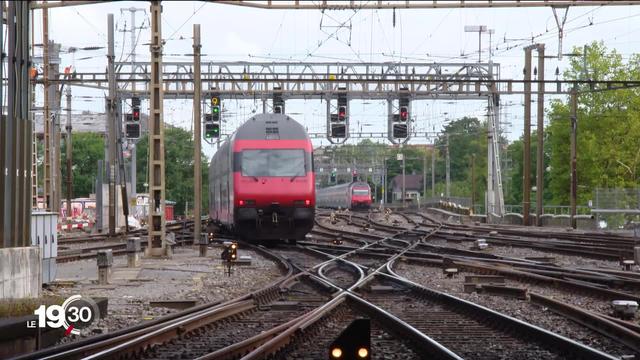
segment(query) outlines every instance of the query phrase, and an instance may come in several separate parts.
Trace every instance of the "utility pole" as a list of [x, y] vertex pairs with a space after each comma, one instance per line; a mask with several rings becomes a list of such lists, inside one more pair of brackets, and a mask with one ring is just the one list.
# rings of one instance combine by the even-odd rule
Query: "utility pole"
[[472, 184], [471, 191], [471, 205], [470, 207], [473, 215], [476, 200], [475, 198], [476, 194], [475, 173], [475, 166], [476, 154], [472, 154], [471, 173], [471, 180]]
[[447, 132], [446, 137], [446, 194], [447, 200], [450, 196], [450, 161], [449, 140], [449, 135]]
[[[136, 90], [135, 72], [136, 74], [135, 67], [136, 53], [135, 55], [136, 39], [135, 33], [136, 25], [136, 11], [145, 11], [145, 8], [139, 8], [132, 7], [128, 8], [121, 8], [120, 11], [129, 11], [131, 16], [130, 53], [132, 78], [131, 76], [131, 88], [133, 94]], [[130, 152], [130, 179], [131, 185], [130, 196], [132, 200], [136, 200], [137, 192], [136, 184], [137, 178], [137, 148], [136, 146], [137, 140], [130, 139], [130, 144], [132, 144]]]
[[537, 50], [538, 54], [538, 61], [537, 76], [538, 82], [537, 105], [537, 150], [536, 197], [536, 220], [537, 226], [542, 226], [543, 202], [544, 180], [544, 89], [544, 68], [545, 44], [538, 44]]
[[432, 199], [435, 199], [435, 168], [436, 152], [435, 143], [432, 149], [431, 162], [431, 187]]
[[67, 184], [67, 217], [71, 217], [72, 215], [71, 201], [72, 197], [72, 181], [73, 177], [72, 170], [72, 131], [71, 108], [71, 87], [68, 85], [66, 89], [66, 102], [67, 120], [65, 130], [66, 128], [66, 170], [67, 176], [66, 180]]
[[[31, 209], [38, 209], [38, 185], [37, 181], [38, 175], [38, 171], [37, 161], [38, 155], [37, 151], [38, 145], [38, 140], [35, 131], [34, 121], [33, 120], [35, 115], [33, 111], [29, 111], [29, 117], [32, 128], [31, 134], [32, 138], [32, 145], [31, 156], [32, 160], [31, 179], [31, 183], [32, 189], [31, 194], [32, 198], [31, 203]], [[34, 26], [35, 22], [34, 9], [31, 9], [30, 26], [31, 24], [31, 59], [35, 58], [35, 35], [35, 31]], [[32, 80], [31, 89], [31, 96], [30, 101], [31, 105], [30, 109], [35, 109], [35, 104], [36, 95], [35, 88], [36, 90], [35, 81], [35, 75]], [[43, 125], [46, 124], [46, 118], [43, 117]], [[31, 69], [29, 69], [30, 73], [31, 76]]]
[[427, 150], [426, 152], [427, 147], [425, 144], [425, 151], [423, 155], [423, 176], [422, 180], [423, 184], [423, 198], [426, 199], [427, 183], [427, 177], [426, 179], [427, 173]]
[[51, 198], [52, 194], [51, 163], [51, 133], [52, 129], [51, 122], [51, 115], [49, 106], [50, 70], [49, 52], [48, 17], [49, 9], [42, 9], [43, 53], [43, 78], [44, 84], [43, 117], [44, 157], [43, 161], [44, 173], [44, 183], [43, 192], [44, 206], [46, 210], [52, 210]]
[[201, 257], [206, 257], [207, 253], [207, 242], [202, 240], [201, 233], [201, 209], [202, 183], [201, 160], [201, 90], [201, 61], [200, 24], [194, 24], [193, 29], [194, 73], [194, 87], [193, 110], [194, 132], [194, 229], [194, 243], [199, 243], [199, 253]]
[[523, 158], [523, 225], [526, 226], [530, 225], [529, 217], [530, 211], [530, 192], [531, 188], [530, 179], [531, 161], [530, 157], [531, 147], [530, 143], [531, 123], [531, 57], [532, 47], [529, 46], [525, 48], [524, 89], [524, 135]]
[[405, 157], [403, 153], [402, 155], [402, 206], [405, 207], [406, 207], [406, 181], [405, 162]]
[[165, 169], [164, 146], [163, 99], [162, 64], [162, 52], [161, 13], [162, 9], [160, 1], [152, 1], [150, 9], [151, 17], [151, 39], [150, 44], [151, 66], [150, 97], [149, 136], [149, 158], [148, 162], [149, 174], [149, 201], [148, 242], [147, 253], [152, 256], [171, 256], [171, 248], [167, 246], [165, 234], [166, 225], [164, 216], [165, 206]]
[[571, 129], [570, 140], [570, 150], [571, 162], [570, 166], [571, 170], [570, 198], [571, 216], [571, 224], [572, 228], [576, 229], [576, 220], [577, 188], [577, 90], [575, 87], [571, 90], [570, 103], [570, 109], [571, 113], [570, 118]]
[[108, 84], [109, 88], [107, 101], [106, 102], [108, 134], [107, 140], [108, 146], [108, 164], [107, 168], [109, 203], [108, 225], [110, 237], [116, 235], [116, 204], [117, 198], [115, 186], [116, 166], [116, 85], [114, 62], [114, 27], [113, 14], [108, 14], [108, 66], [107, 70], [108, 74]]

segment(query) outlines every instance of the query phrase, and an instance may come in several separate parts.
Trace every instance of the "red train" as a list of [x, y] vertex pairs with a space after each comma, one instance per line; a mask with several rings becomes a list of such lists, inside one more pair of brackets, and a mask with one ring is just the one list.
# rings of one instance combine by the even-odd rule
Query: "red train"
[[246, 240], [274, 240], [287, 239], [293, 241], [303, 239], [313, 226], [315, 211], [315, 179], [312, 160], [313, 149], [312, 144], [304, 128], [293, 119], [283, 114], [259, 114], [246, 121], [219, 149], [211, 160], [209, 171], [209, 215], [213, 223], [235, 233]]
[[319, 207], [350, 209], [369, 209], [372, 203], [371, 192], [370, 186], [365, 182], [352, 182], [325, 188], [321, 188], [317, 190], [317, 203]]

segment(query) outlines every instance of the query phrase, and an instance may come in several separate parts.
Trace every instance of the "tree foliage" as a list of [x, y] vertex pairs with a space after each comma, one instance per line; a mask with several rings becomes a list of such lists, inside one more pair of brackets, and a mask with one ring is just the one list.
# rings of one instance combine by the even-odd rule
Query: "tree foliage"
[[[429, 145], [421, 145], [389, 146], [364, 140], [356, 145], [345, 145], [325, 148], [325, 155], [330, 163], [339, 166], [345, 166], [349, 164], [375, 164], [386, 167], [388, 183], [396, 176], [402, 174], [402, 162], [397, 160], [397, 154], [402, 153], [405, 159], [405, 172], [408, 176], [412, 174], [423, 175], [426, 169], [427, 192], [426, 197], [431, 197], [431, 156], [435, 150], [436, 156], [436, 191], [438, 195], [445, 192], [445, 173], [446, 165], [445, 158], [446, 134], [449, 134], [449, 144], [451, 164], [451, 196], [471, 197], [471, 173], [472, 157], [475, 153], [476, 185], [476, 199], [482, 199], [486, 186], [487, 147], [486, 124], [475, 118], [465, 117], [451, 122], [445, 128], [443, 133], [435, 141], [435, 149]], [[350, 176], [338, 177], [338, 182], [351, 181]], [[328, 185], [325, 177], [320, 179], [321, 186]], [[390, 191], [386, 191], [388, 202], [390, 199]], [[364, 169], [359, 169], [361, 174]]]
[[[600, 187], [637, 187], [640, 179], [638, 168], [640, 164], [640, 91], [635, 89], [589, 92], [589, 86], [579, 88], [578, 102], [577, 159], [579, 204], [584, 205], [591, 197], [594, 189]], [[569, 203], [570, 177], [570, 146], [569, 98], [562, 101], [554, 101], [549, 112], [550, 124], [547, 129], [551, 170], [549, 174], [549, 188], [554, 204], [565, 204]], [[633, 55], [628, 62], [624, 63], [621, 55], [614, 50], [609, 52], [602, 42], [594, 42], [586, 48], [586, 56], [572, 58], [570, 69], [563, 75], [568, 79], [614, 80], [640, 80], [640, 54]], [[583, 55], [584, 49], [576, 48], [573, 52]]]
[[[168, 126], [166, 124], [164, 132], [165, 138], [165, 176], [166, 198], [168, 200], [176, 202], [175, 209], [175, 214], [184, 214], [186, 207], [188, 201], [190, 212], [193, 208], [194, 180], [194, 162], [193, 157], [194, 141], [191, 133], [181, 128]], [[148, 182], [147, 168], [148, 158], [148, 136], [144, 136], [137, 144], [137, 189], [145, 189], [144, 184]], [[201, 154], [202, 162], [202, 208], [207, 210], [208, 198], [208, 160], [204, 154]]]
[[[95, 192], [95, 181], [97, 174], [97, 168], [98, 160], [104, 159], [104, 139], [101, 134], [93, 133], [72, 133], [72, 161], [73, 183], [73, 197], [89, 197], [90, 194]], [[59, 181], [63, 181], [62, 188], [63, 193], [62, 198], [66, 198], [66, 187], [65, 182], [67, 177], [66, 156], [66, 143], [64, 141], [60, 151], [61, 155], [61, 165], [62, 179]], [[38, 179], [43, 179], [45, 174], [41, 171]]]

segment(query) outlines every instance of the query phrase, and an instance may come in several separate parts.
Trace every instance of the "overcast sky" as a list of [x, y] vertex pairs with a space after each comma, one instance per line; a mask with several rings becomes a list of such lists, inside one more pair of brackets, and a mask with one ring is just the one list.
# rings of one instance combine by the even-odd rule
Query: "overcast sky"
[[[546, 43], [547, 55], [555, 55], [558, 51], [557, 29], [551, 8], [406, 10], [397, 9], [395, 13], [396, 22], [394, 27], [392, 10], [331, 11], [309, 10], [265, 10], [200, 2], [176, 2], [164, 1], [162, 33], [165, 40], [164, 59], [170, 61], [192, 61], [186, 54], [192, 53], [192, 30], [194, 22], [201, 24], [203, 61], [230, 61], [389, 62], [477, 62], [478, 33], [464, 33], [464, 25], [485, 25], [496, 31], [492, 37], [493, 61], [501, 64], [502, 78], [522, 78], [524, 46], [532, 41]], [[104, 49], [63, 55], [63, 66], [73, 64], [79, 72], [104, 71], [106, 64], [106, 41], [107, 13], [114, 13], [116, 25], [116, 59], [127, 58], [130, 46], [130, 35], [120, 31], [131, 27], [129, 12], [121, 12], [120, 8], [146, 8], [146, 13], [138, 12], [136, 27], [146, 27], [140, 31], [136, 52], [138, 60], [149, 60], [149, 2], [120, 2], [52, 9], [50, 13], [50, 38], [68, 47], [104, 46]], [[640, 49], [640, 6], [612, 6], [608, 7], [571, 7], [568, 13], [563, 47], [565, 52], [594, 40], [603, 40], [609, 49], [615, 48], [626, 59]], [[412, 104], [418, 131], [439, 131], [444, 121], [465, 116], [484, 116], [486, 101], [417, 101]], [[386, 131], [386, 104], [376, 101], [354, 101], [350, 105], [352, 131]], [[317, 100], [295, 100], [287, 102], [287, 112], [313, 132], [324, 132], [325, 106]], [[522, 96], [506, 96], [502, 98], [504, 128], [509, 139], [517, 139], [522, 133]], [[225, 131], [231, 131], [255, 111], [261, 112], [262, 106], [258, 101], [233, 101], [224, 104], [227, 109]], [[191, 129], [191, 101], [166, 100], [165, 105], [165, 119], [167, 123]], [[103, 92], [73, 87], [73, 94], [86, 97], [74, 99], [73, 110], [103, 111], [104, 107]], [[565, 56], [562, 61], [550, 58], [546, 63], [546, 78], [554, 78], [556, 66], [562, 71], [570, 60]], [[40, 45], [42, 31], [41, 12], [36, 11], [35, 42]], [[484, 35], [482, 58], [488, 59], [489, 37]], [[207, 145], [204, 150], [210, 155], [214, 150]], [[424, 143], [426, 139], [415, 139], [414, 143]], [[351, 27], [335, 27], [344, 22]], [[40, 89], [38, 103], [42, 102]], [[328, 144], [326, 140], [315, 145]]]

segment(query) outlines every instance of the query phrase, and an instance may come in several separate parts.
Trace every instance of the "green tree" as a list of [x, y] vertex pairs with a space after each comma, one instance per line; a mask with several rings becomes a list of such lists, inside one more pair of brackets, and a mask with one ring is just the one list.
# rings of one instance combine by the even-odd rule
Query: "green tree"
[[[73, 183], [73, 197], [87, 197], [95, 191], [95, 182], [97, 171], [97, 162], [104, 158], [104, 140], [102, 135], [97, 133], [72, 133], [72, 161]], [[60, 163], [62, 175], [62, 194], [61, 198], [66, 198], [66, 181], [67, 175], [66, 156], [66, 142], [64, 142], [60, 149], [61, 157]], [[44, 172], [39, 172], [39, 181], [44, 178]]]
[[[523, 135], [519, 139], [509, 144], [506, 151], [503, 155], [505, 161], [508, 165], [503, 170], [505, 180], [504, 189], [505, 204], [518, 205], [522, 203], [523, 193], [523, 182], [524, 178], [523, 169], [523, 152], [524, 144]], [[548, 206], [552, 200], [552, 192], [548, 189], [550, 177], [546, 170], [550, 164], [549, 151], [550, 147], [547, 134], [544, 145], [544, 161], [543, 168], [545, 172], [543, 188], [543, 201]], [[531, 185], [532, 187], [536, 185], [537, 175], [537, 133], [531, 133], [531, 149], [530, 153], [531, 161], [530, 173]], [[535, 196], [532, 192], [530, 201], [535, 202]]]
[[[588, 86], [579, 88], [577, 117], [578, 121], [577, 141], [578, 201], [579, 205], [583, 205], [591, 198], [593, 190], [598, 187], [636, 187], [640, 179], [638, 168], [640, 164], [640, 90], [632, 89], [591, 92]], [[640, 55], [636, 54], [625, 64], [621, 55], [614, 50], [609, 52], [602, 42], [593, 42], [586, 49], [576, 48], [573, 52], [582, 55], [571, 59], [571, 67], [563, 74], [566, 79], [617, 80], [640, 80]], [[562, 101], [554, 101], [549, 112], [550, 124], [547, 129], [550, 146], [550, 162], [551, 168], [549, 186], [555, 204], [569, 204], [570, 176], [569, 172], [570, 138], [569, 99]]]
[[[189, 202], [189, 209], [193, 209], [193, 198], [194, 188], [193, 165], [194, 167], [193, 155], [194, 141], [191, 133], [181, 128], [169, 126], [165, 126], [165, 175], [166, 199], [172, 201], [176, 201], [175, 212], [178, 215], [185, 213], [186, 203]], [[139, 189], [144, 189], [144, 183], [148, 182], [147, 168], [148, 158], [148, 136], [144, 136], [137, 144], [137, 183]], [[208, 205], [208, 158], [203, 154], [201, 154], [202, 162], [202, 209], [207, 209]]]
[[[451, 190], [451, 196], [458, 196], [471, 197], [471, 167], [473, 154], [475, 154], [476, 199], [482, 199], [486, 189], [487, 147], [487, 124], [471, 117], [463, 117], [446, 125], [443, 131], [434, 142], [437, 149], [436, 180], [444, 184], [446, 180], [446, 156], [447, 134], [449, 146]], [[443, 184], [441, 193], [445, 193]]]

